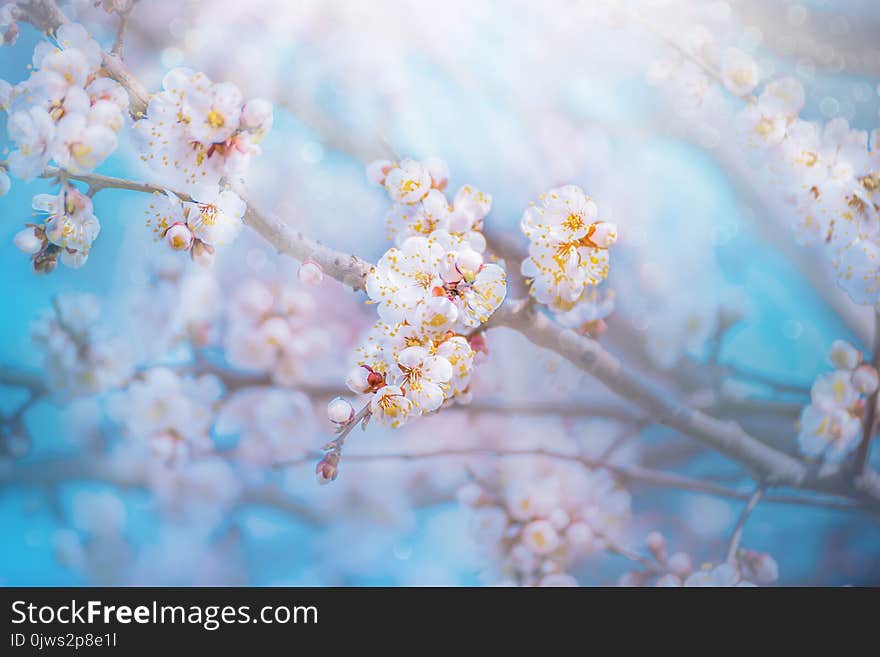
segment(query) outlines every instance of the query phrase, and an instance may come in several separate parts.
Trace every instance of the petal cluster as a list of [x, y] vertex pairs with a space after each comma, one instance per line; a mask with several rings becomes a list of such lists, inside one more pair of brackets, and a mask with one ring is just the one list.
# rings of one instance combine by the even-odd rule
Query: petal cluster
[[552, 189], [541, 196], [539, 205], [532, 205], [524, 213], [521, 220], [521, 229], [530, 240], [529, 257], [522, 262], [521, 273], [530, 281], [530, 295], [556, 312], [569, 312], [588, 295], [588, 289], [598, 285], [607, 277], [609, 264], [608, 249], [617, 239], [616, 225], [598, 220], [598, 209], [594, 201], [577, 186], [568, 185]]

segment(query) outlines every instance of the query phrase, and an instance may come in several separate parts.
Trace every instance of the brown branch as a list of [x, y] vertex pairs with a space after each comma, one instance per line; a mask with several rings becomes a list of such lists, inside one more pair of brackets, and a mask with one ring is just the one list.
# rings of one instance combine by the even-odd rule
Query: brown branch
[[[0, 482], [5, 486], [53, 486], [65, 481], [103, 481], [124, 489], [146, 489], [150, 487], [146, 476], [133, 470], [124, 470], [116, 467], [111, 459], [84, 458], [58, 459], [25, 464], [18, 463], [15, 467], [0, 472]], [[271, 506], [297, 516], [311, 524], [323, 524], [323, 518], [311, 509], [286, 495], [278, 487], [267, 485], [256, 485], [246, 489], [238, 500], [238, 504], [251, 504]]]
[[[390, 460], [413, 461], [438, 458], [483, 457], [503, 458], [508, 457], [543, 457], [577, 463], [592, 469], [602, 468], [609, 471], [624, 482], [628, 482], [746, 501], [750, 498], [750, 493], [717, 484], [711, 481], [637, 466], [616, 464], [605, 459], [541, 448], [518, 449], [466, 448], [445, 448], [436, 450], [420, 452], [380, 453], [346, 453], [346, 463]], [[828, 496], [822, 497], [785, 494], [776, 494], [763, 497], [764, 502], [808, 506], [814, 506], [844, 510], [858, 510], [866, 508], [862, 504], [845, 498]], [[315, 453], [279, 462], [274, 467], [287, 467], [313, 463]]]

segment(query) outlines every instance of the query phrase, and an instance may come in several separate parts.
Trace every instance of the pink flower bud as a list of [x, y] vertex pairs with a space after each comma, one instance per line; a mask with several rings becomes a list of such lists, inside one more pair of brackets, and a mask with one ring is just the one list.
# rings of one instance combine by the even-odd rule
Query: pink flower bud
[[878, 372], [872, 365], [860, 365], [854, 372], [852, 376], [852, 382], [855, 388], [860, 392], [867, 395], [873, 393], [878, 387]]
[[481, 353], [487, 356], [489, 355], [489, 350], [487, 341], [483, 333], [474, 333], [469, 339], [470, 347], [476, 352]]
[[441, 159], [434, 156], [422, 161], [422, 165], [427, 169], [432, 181], [432, 187], [442, 191], [447, 186], [449, 175], [449, 168], [447, 163]]
[[355, 413], [354, 409], [350, 403], [341, 397], [336, 397], [328, 403], [327, 409], [328, 417], [332, 422], [342, 425], [350, 422], [354, 418]]
[[670, 571], [670, 572], [681, 577], [686, 577], [692, 570], [692, 562], [690, 556], [687, 554], [682, 552], [678, 552], [671, 555], [666, 563]]
[[271, 128], [273, 121], [273, 107], [270, 101], [258, 98], [249, 100], [242, 109], [241, 116], [241, 123], [242, 127], [250, 131], [258, 133], [265, 133]]
[[770, 584], [776, 581], [779, 575], [778, 566], [777, 562], [771, 555], [753, 550], [741, 549], [739, 553], [739, 559], [742, 572], [743, 578], [758, 584]]
[[169, 247], [178, 251], [186, 251], [191, 247], [194, 239], [192, 232], [186, 224], [181, 222], [178, 222], [171, 225], [165, 232], [165, 240]]
[[646, 544], [649, 550], [656, 560], [661, 561], [665, 560], [666, 538], [660, 533], [655, 531], [648, 534], [646, 538]]
[[384, 185], [385, 179], [389, 171], [394, 167], [394, 163], [388, 160], [376, 160], [367, 165], [366, 170], [366, 174], [369, 181], [377, 185]]
[[323, 279], [323, 271], [320, 265], [313, 261], [309, 260], [301, 264], [298, 270], [298, 277], [301, 282], [308, 286], [317, 286]]
[[17, 232], [13, 241], [17, 248], [24, 253], [29, 254], [34, 254], [41, 250], [44, 241], [37, 237], [33, 228], [29, 227]]
[[335, 452], [328, 452], [318, 463], [316, 467], [316, 478], [319, 484], [324, 485], [329, 483], [337, 478], [338, 474], [339, 455]]

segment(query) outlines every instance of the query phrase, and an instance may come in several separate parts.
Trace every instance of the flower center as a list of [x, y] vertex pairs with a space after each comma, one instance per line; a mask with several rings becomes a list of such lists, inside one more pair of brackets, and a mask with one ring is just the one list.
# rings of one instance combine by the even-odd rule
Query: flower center
[[583, 219], [580, 215], [575, 213], [570, 213], [563, 223], [565, 227], [572, 231], [576, 231], [582, 229], [585, 224]]
[[215, 129], [222, 128], [225, 123], [225, 118], [221, 113], [214, 109], [213, 109], [208, 112], [207, 116], [207, 120], [210, 126]]

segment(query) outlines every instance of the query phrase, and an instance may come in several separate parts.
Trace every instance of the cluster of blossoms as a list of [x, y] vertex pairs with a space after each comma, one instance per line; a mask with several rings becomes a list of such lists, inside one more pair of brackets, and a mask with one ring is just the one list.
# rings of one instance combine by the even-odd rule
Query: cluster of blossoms
[[794, 210], [796, 237], [803, 243], [827, 243], [831, 248], [839, 284], [858, 304], [871, 305], [878, 303], [880, 281], [880, 191], [880, 130], [869, 132], [851, 129], [844, 118], [835, 118], [824, 126], [798, 118], [806, 97], [801, 83], [792, 77], [767, 83], [755, 102], [748, 105], [739, 115], [738, 122], [749, 144], [760, 148], [769, 155], [771, 171], [791, 190], [790, 197]]
[[524, 213], [521, 220], [521, 229], [530, 240], [529, 257], [522, 262], [521, 272], [529, 281], [531, 295], [538, 301], [561, 313], [572, 311], [588, 294], [588, 289], [601, 283], [608, 275], [608, 249], [617, 239], [617, 230], [614, 224], [598, 220], [598, 209], [594, 201], [577, 186], [569, 185], [550, 190], [541, 196], [539, 205], [532, 205]]
[[171, 461], [184, 460], [192, 454], [208, 452], [212, 446], [209, 432], [214, 419], [214, 406], [222, 393], [222, 386], [219, 380], [211, 374], [198, 377], [182, 376], [166, 367], [155, 367], [137, 375], [126, 388], [111, 397], [108, 410], [111, 417], [119, 423], [129, 438], [146, 442], [157, 457]]
[[577, 580], [567, 572], [580, 558], [602, 550], [618, 539], [630, 516], [630, 494], [617, 486], [612, 476], [605, 470], [589, 470], [578, 464], [537, 458], [529, 461], [506, 462], [486, 477], [465, 485], [459, 492], [459, 500], [473, 510], [476, 538], [492, 559], [502, 583], [523, 586], [577, 586]]
[[[434, 160], [423, 163], [405, 160], [396, 165], [382, 160], [367, 167], [371, 180], [384, 185], [395, 205], [394, 216], [408, 212], [419, 221], [402, 223], [393, 235], [399, 246], [390, 248], [368, 274], [365, 287], [371, 302], [377, 306], [379, 319], [357, 351], [357, 364], [346, 379], [349, 389], [358, 394], [370, 394], [369, 415], [379, 423], [395, 428], [401, 426], [411, 417], [435, 411], [446, 401], [469, 402], [470, 382], [477, 351], [486, 351], [486, 342], [478, 329], [487, 322], [506, 296], [506, 274], [500, 266], [484, 261], [486, 243], [479, 227], [489, 208], [490, 198], [466, 185], [451, 206], [442, 192], [449, 175], [445, 163]], [[339, 399], [328, 409], [330, 418], [344, 429], [355, 416], [349, 404]], [[328, 469], [319, 464], [319, 475], [326, 470], [335, 478], [335, 466]]]
[[96, 393], [122, 385], [130, 378], [134, 368], [133, 356], [126, 341], [102, 335], [98, 329], [100, 307], [97, 298], [90, 294], [66, 294], [56, 298], [53, 309], [33, 325], [32, 334], [34, 341], [44, 352], [44, 366], [50, 386], [71, 396], [79, 396]]
[[240, 284], [233, 292], [226, 312], [223, 341], [225, 357], [229, 364], [244, 370], [254, 370], [268, 373], [275, 382], [284, 386], [292, 386], [306, 378], [304, 370], [307, 361], [331, 352], [335, 329], [332, 324], [322, 326], [316, 323], [315, 299], [299, 286], [283, 280], [263, 282], [252, 278]]
[[180, 251], [189, 251], [194, 259], [203, 262], [212, 258], [214, 247], [230, 244], [240, 232], [246, 207], [242, 198], [220, 184], [224, 178], [243, 176], [252, 157], [260, 152], [260, 143], [273, 125], [272, 104], [260, 98], [245, 102], [239, 89], [232, 83], [214, 83], [202, 73], [176, 67], [163, 78], [163, 88], [151, 97], [145, 118], [136, 122], [134, 128], [140, 142], [142, 160], [170, 187], [191, 195], [191, 202], [169, 193], [150, 208], [149, 221], [159, 239], [164, 239], [170, 248]]
[[113, 582], [131, 558], [131, 546], [124, 533], [126, 518], [126, 507], [117, 494], [109, 492], [90, 492], [84, 491], [74, 494], [72, 502], [72, 527], [55, 530], [52, 539], [53, 549], [58, 563], [103, 584]]
[[708, 562], [698, 569], [694, 568], [693, 558], [685, 552], [678, 552], [668, 555], [666, 539], [660, 532], [651, 532], [645, 540], [653, 562], [651, 568], [623, 573], [618, 582], [619, 586], [632, 587], [636, 586], [679, 587], [751, 587], [758, 585], [768, 585], [777, 581], [779, 575], [777, 562], [771, 555], [753, 550], [740, 548], [732, 561], [714, 565]]
[[32, 205], [35, 212], [42, 216], [41, 223], [30, 223], [15, 235], [14, 242], [19, 250], [30, 255], [34, 271], [38, 273], [48, 273], [54, 270], [59, 261], [70, 268], [80, 268], [88, 259], [90, 246], [100, 231], [100, 223], [94, 213], [92, 199], [67, 183], [62, 183], [58, 195], [40, 194], [34, 196]]
[[448, 182], [449, 170], [445, 161], [431, 157], [423, 162], [407, 159], [397, 163], [386, 160], [375, 161], [367, 167], [367, 175], [371, 182], [385, 187], [393, 204], [386, 217], [390, 239], [400, 248], [410, 236], [430, 237], [437, 230], [459, 235], [478, 253], [484, 253], [486, 245], [481, 229], [483, 220], [490, 210], [492, 197], [469, 185], [464, 185], [457, 192], [452, 202], [448, 200], [444, 192]]
[[829, 358], [835, 370], [816, 379], [811, 390], [811, 403], [803, 409], [800, 417], [799, 446], [803, 454], [832, 463], [840, 463], [856, 448], [861, 437], [863, 416], [866, 402], [878, 386], [878, 372], [871, 364], [862, 364], [862, 354], [854, 347], [845, 341], [839, 340], [832, 345]]
[[[793, 209], [795, 235], [802, 244], [824, 243], [829, 246], [839, 285], [856, 303], [877, 306], [880, 302], [880, 130], [867, 131], [852, 129], [844, 118], [836, 118], [823, 125], [801, 119], [799, 115], [805, 104], [805, 94], [802, 84], [795, 78], [787, 77], [765, 83], [759, 94], [738, 113], [736, 123], [743, 142], [766, 158], [769, 172], [787, 191], [787, 197]], [[740, 95], [752, 94], [760, 82], [758, 67], [744, 54], [739, 67], [743, 85], [732, 85], [725, 76], [725, 85]]]
[[188, 252], [195, 262], [207, 266], [213, 264], [216, 246], [228, 245], [237, 237], [242, 228], [246, 204], [235, 192], [216, 186], [204, 189], [199, 201], [183, 201], [171, 191], [157, 196], [155, 201], [149, 205], [147, 224], [152, 230], [156, 238], [164, 240], [168, 247], [175, 251]]
[[[7, 133], [14, 147], [8, 158], [7, 167], [11, 175], [29, 181], [43, 173], [52, 161], [62, 170], [74, 173], [88, 173], [103, 161], [117, 148], [117, 135], [124, 125], [129, 96], [115, 81], [101, 75], [102, 50], [80, 24], [66, 24], [59, 27], [53, 42], [40, 42], [33, 53], [33, 71], [28, 79], [13, 87], [0, 79], [0, 107], [8, 111]], [[37, 272], [51, 272], [59, 258], [66, 266], [79, 267], [87, 260], [90, 247], [99, 234], [100, 225], [92, 210], [92, 201], [62, 181], [62, 188], [56, 200], [40, 195], [34, 198], [34, 210], [50, 214], [45, 227], [31, 225], [16, 236], [15, 244], [30, 256]], [[0, 176], [0, 190], [4, 193], [9, 189], [9, 178], [3, 172]]]

